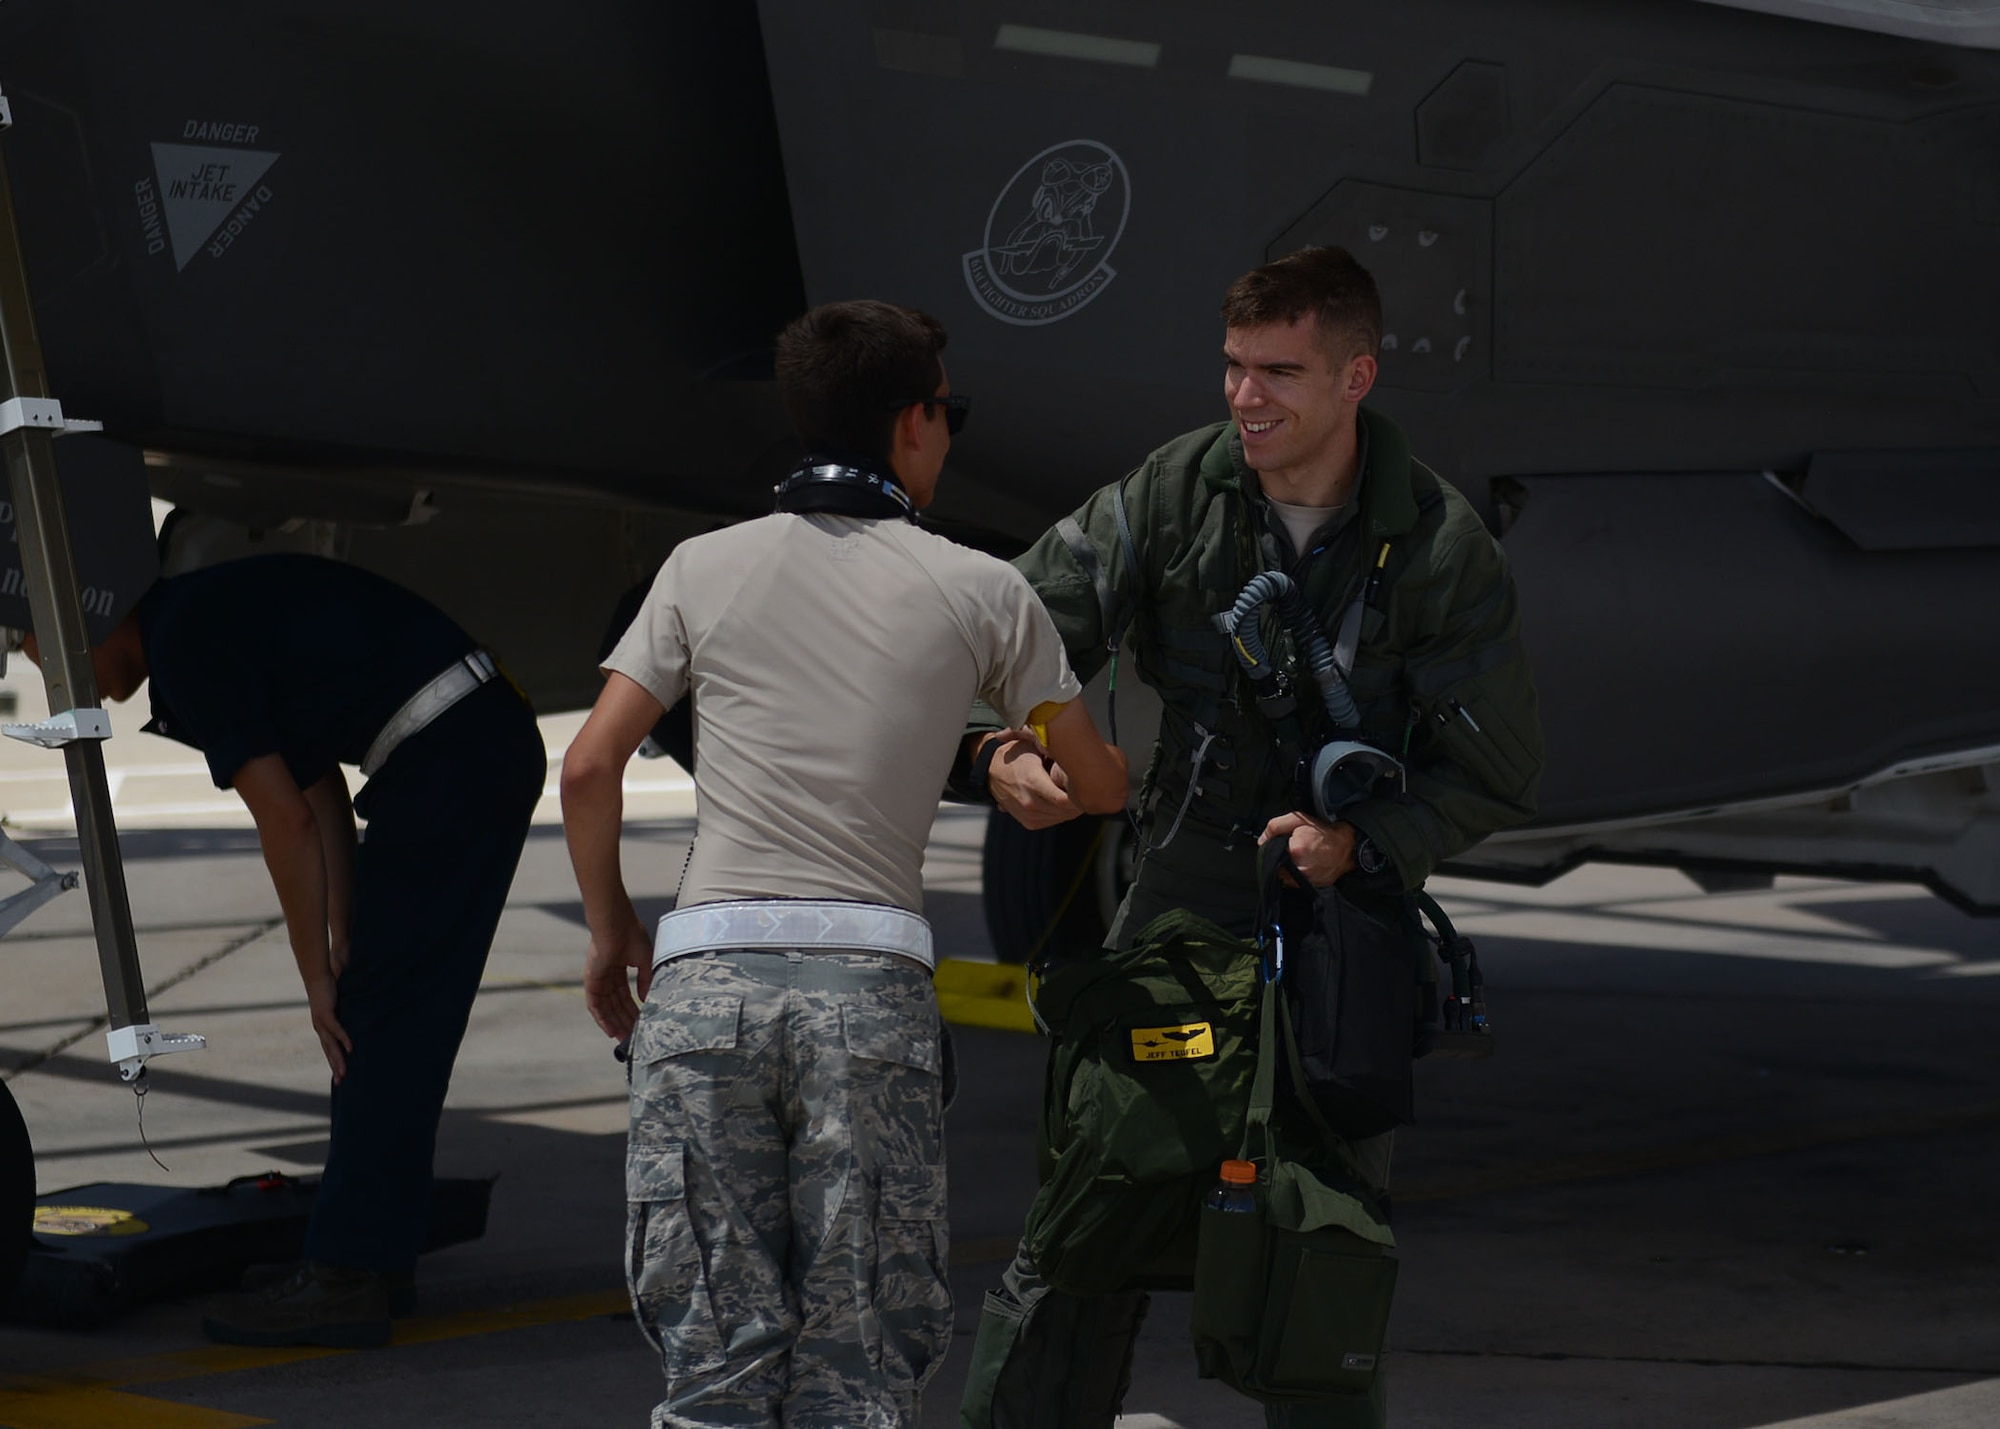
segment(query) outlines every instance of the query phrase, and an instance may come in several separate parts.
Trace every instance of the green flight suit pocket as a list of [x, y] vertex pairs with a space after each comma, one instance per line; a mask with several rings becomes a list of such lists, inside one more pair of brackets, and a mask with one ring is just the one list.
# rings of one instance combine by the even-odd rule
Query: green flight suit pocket
[[1483, 699], [1475, 683], [1449, 691], [1432, 706], [1430, 713], [1439, 749], [1490, 794], [1514, 801], [1527, 801], [1538, 778], [1541, 763], [1493, 704]]
[[1349, 686], [1361, 716], [1361, 726], [1393, 752], [1408, 708], [1408, 695], [1399, 663], [1373, 658], [1364, 646], [1349, 677]]

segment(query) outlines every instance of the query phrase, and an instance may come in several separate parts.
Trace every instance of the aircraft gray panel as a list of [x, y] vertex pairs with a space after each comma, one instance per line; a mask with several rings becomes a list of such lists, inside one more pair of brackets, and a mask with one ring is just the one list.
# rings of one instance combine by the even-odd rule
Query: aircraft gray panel
[[1897, 123], [1633, 85], [1608, 89], [1497, 198], [1498, 375], [1502, 381], [1694, 389], [1759, 373], [1900, 372], [1955, 383], [1971, 379], [1982, 397], [2000, 400], [2000, 264], [2000, 226], [1971, 202], [1966, 177], [2000, 149], [2000, 109], [1992, 106]]
[[800, 305], [795, 256], [753, 13], [731, 0], [661, 6], [587, 0], [551, 12], [525, 0], [222, 5], [204, 0], [0, 4], [0, 51], [18, 122], [6, 141], [49, 367], [64, 402], [152, 445], [289, 464], [393, 457], [553, 484], [580, 471], [686, 498], [751, 469], [775, 432], [722, 428], [705, 399], [704, 376], [767, 376], [771, 335]]
[[2000, 4], [1993, 0], [1703, 0], [1712, 4], [1950, 44], [1991, 49], [2000, 48]]
[[1690, 809], [1790, 791], [1836, 787], [1917, 756], [2000, 744], [2000, 630], [2000, 551], [1864, 552], [1761, 474], [1532, 476], [1505, 544], [1522, 594], [1524, 633], [1535, 669], [1549, 753], [1538, 823], [1560, 825], [1666, 809]]
[[[161, 451], [163, 485], [261, 519], [297, 502], [344, 523], [410, 511], [399, 496], [432, 490], [441, 516], [406, 533], [417, 551], [446, 537], [463, 487], [573, 500], [582, 488], [713, 515], [758, 510], [789, 448], [769, 393], [769, 335], [804, 302], [874, 294], [931, 308], [952, 330], [948, 367], [979, 413], [952, 455], [951, 491], [997, 545], [1057, 516], [1173, 434], [1221, 417], [1218, 301], [1231, 278], [1288, 244], [1344, 241], [1377, 268], [1397, 342], [1374, 400], [1409, 430], [1415, 451], [1487, 509], [1498, 478], [1530, 498], [1507, 543], [1524, 587], [1556, 745], [1545, 813], [1564, 820], [1836, 781], [1991, 729], [1996, 701], [1966, 653], [1995, 647], [1974, 594], [1997, 588], [1989, 552], [1866, 550], [1748, 472], [1804, 478], [1820, 452], [1947, 452], [2000, 447], [2000, 73], [1986, 55], [1683, 0], [1411, 0], [1395, 5], [1077, 0], [1059, 13], [998, 0], [715, 0], [673, 7], [581, 0], [555, 25], [528, 0], [221, 5], [218, 0], [16, 0], [0, 6], [0, 51], [20, 122], [8, 139], [54, 385], [69, 406]], [[178, 265], [157, 146], [271, 157], [258, 209], [241, 203]], [[1847, 663], [1857, 647], [1883, 663], [1879, 682]]]
[[[1374, 400], [1409, 429], [1415, 449], [1489, 510], [1492, 479], [1517, 477], [1528, 504], [1505, 541], [1522, 587], [1552, 741], [1543, 820], [1566, 823], [1840, 783], [1918, 753], [2000, 738], [2000, 676], [1966, 671], [1967, 652], [2000, 645], [2000, 619], [1969, 593], [2000, 588], [2000, 570], [1985, 552], [1868, 553], [1755, 472], [1804, 473], [1818, 451], [1981, 449], [2000, 441], [1999, 82], [1980, 65], [1880, 36], [1665, 0], [1590, 5], [1429, 0], [1385, 8], [1284, 3], [1220, 20], [1212, 6], [1078, 4], [1054, 19], [1000, 6], [765, 0], [760, 6], [809, 298], [878, 291], [937, 310], [954, 333], [947, 363], [981, 413], [953, 453], [954, 479], [1001, 489], [1056, 515], [1178, 431], [1221, 416], [1215, 302], [1236, 272], [1307, 242], [1342, 242], [1378, 272], [1393, 349]], [[1025, 327], [979, 305], [961, 266], [1031, 155], [1078, 138], [1117, 152], [1133, 196], [1106, 285], [1066, 316]], [[1244, 55], [1322, 69], [1321, 87], [1244, 82]], [[1040, 23], [1032, 54], [1006, 40], [1002, 27]]]
[[1415, 115], [1418, 162], [1426, 166], [1460, 170], [1477, 170], [1495, 148], [1509, 137], [1512, 127], [1508, 71], [1503, 65], [1469, 59], [1458, 67], [1417, 106]]
[[[984, 75], [948, 76], [919, 70], [911, 55], [949, 53], [918, 48], [906, 28], [883, 41], [867, 4], [778, 3], [763, 6], [767, 47], [808, 296], [812, 302], [876, 293], [936, 313], [952, 334], [945, 360], [955, 386], [975, 395], [978, 414], [952, 452], [955, 473], [1054, 512], [1074, 503], [1080, 472], [1116, 475], [1137, 460], [1125, 419], [1137, 400], [1166, 398], [1158, 419], [1164, 435], [1220, 416], [1220, 335], [1213, 316], [1222, 291], [1239, 270], [1246, 132], [1240, 118], [1196, 109], [1168, 89], [1138, 93], [1116, 73], [1107, 82], [1023, 89]], [[1000, 261], [995, 254], [1034, 213], [1041, 172], [1051, 157], [1081, 164], [1090, 153], [1115, 156], [1121, 174], [1083, 221], [1066, 209], [1062, 220], [1103, 240], [1061, 287], [1095, 275], [1081, 302], [1022, 320], [1015, 304], [982, 297], [978, 286]], [[1168, 309], [1158, 302], [1162, 292], [1200, 296]]]
[[1816, 454], [1800, 486], [1801, 498], [1857, 545], [1868, 551], [1905, 551], [2000, 547], [2000, 449], [1912, 453], [1888, 451]]
[[[1061, 510], [1173, 432], [1220, 415], [1213, 307], [1233, 273], [1304, 241], [1347, 241], [1376, 266], [1397, 339], [1376, 400], [1411, 430], [1419, 452], [1478, 496], [1488, 476], [1550, 471], [1802, 469], [1814, 450], [1981, 446], [2000, 438], [1995, 351], [2000, 277], [1986, 255], [2000, 242], [2000, 79], [1975, 63], [1876, 35], [1667, 0], [1588, 5], [1442, 0], [1351, 10], [1285, 3], [1228, 17], [1188, 0], [1135, 10], [1085, 3], [1041, 22], [1076, 53], [1027, 53], [1000, 43], [1002, 28], [1036, 19], [1003, 6], [763, 0], [761, 14], [809, 294], [816, 300], [880, 290], [937, 309], [951, 327], [953, 380], [980, 397], [981, 417], [954, 450], [955, 477]], [[1069, 317], [1017, 328], [970, 299], [961, 270], [994, 202], [1030, 155], [1071, 137], [1109, 144], [1129, 175], [1133, 210], [1110, 262], [1118, 276]], [[1246, 54], [1369, 77], [1347, 91], [1231, 78]], [[1442, 234], [1437, 250], [1369, 249], [1370, 222], [1347, 209], [1396, 205], [1392, 231]], [[1453, 336], [1429, 374], [1402, 343], [1410, 315]], [[1138, 62], [1091, 59], [1112, 39]]]

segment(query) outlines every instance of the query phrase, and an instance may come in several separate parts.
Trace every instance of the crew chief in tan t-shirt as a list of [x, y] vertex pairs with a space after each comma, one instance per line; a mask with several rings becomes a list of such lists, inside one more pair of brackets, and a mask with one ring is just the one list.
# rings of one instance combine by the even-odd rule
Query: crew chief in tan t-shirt
[[[564, 821], [591, 934], [585, 997], [601, 1029], [630, 1043], [633, 1127], [628, 1158], [628, 1277], [641, 1329], [661, 1357], [669, 1391], [653, 1421], [680, 1429], [751, 1423], [879, 1429], [915, 1424], [917, 1394], [950, 1343], [942, 1130], [942, 1031], [929, 978], [934, 953], [920, 912], [922, 853], [970, 703], [979, 697], [1040, 740], [1069, 795], [1089, 812], [1115, 812], [1128, 792], [1124, 758], [1097, 736], [1049, 616], [1014, 568], [917, 527], [967, 403], [949, 392], [935, 319], [879, 302], [815, 308], [779, 336], [778, 384], [809, 458], [779, 489], [778, 513], [680, 544], [662, 569], [639, 616], [604, 664], [608, 684], [563, 764]], [[618, 858], [622, 768], [663, 712], [691, 693], [696, 715], [697, 836], [674, 910], [650, 939], [624, 889]], [[633, 1001], [626, 969], [636, 967], [643, 1009]]]

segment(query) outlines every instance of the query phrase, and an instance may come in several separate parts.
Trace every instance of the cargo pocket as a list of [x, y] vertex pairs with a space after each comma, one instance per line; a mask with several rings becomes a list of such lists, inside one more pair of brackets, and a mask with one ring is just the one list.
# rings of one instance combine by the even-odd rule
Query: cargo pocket
[[911, 1005], [876, 1007], [850, 1002], [841, 1008], [842, 1030], [846, 1049], [854, 1057], [916, 1068], [942, 1080], [943, 1060], [939, 1019], [933, 1003], [912, 1001]]
[[640, 1331], [659, 1354], [669, 1382], [718, 1369], [726, 1361], [713, 1312], [702, 1249], [696, 1237], [687, 1202], [684, 1145], [679, 1143], [634, 1139], [627, 1149], [628, 1236], [627, 1281]]
[[629, 1063], [643, 1069], [666, 1059], [711, 1052], [732, 1050], [736, 1047], [743, 999], [736, 995], [706, 994], [677, 997], [670, 1003], [648, 1002], [642, 1010], [629, 1044]]
[[874, 1260], [871, 1299], [881, 1339], [875, 1357], [891, 1380], [906, 1380], [918, 1392], [941, 1363], [951, 1342], [953, 1327], [952, 1302], [948, 1278], [948, 1230], [946, 1218], [946, 1174], [943, 1165], [884, 1166], [879, 1173], [874, 1222]]
[[1371, 1391], [1379, 1368], [1399, 1265], [1379, 1247], [1332, 1228], [1304, 1235], [1276, 1232], [1257, 1357], [1257, 1384], [1264, 1392], [1279, 1397], [1359, 1396]]

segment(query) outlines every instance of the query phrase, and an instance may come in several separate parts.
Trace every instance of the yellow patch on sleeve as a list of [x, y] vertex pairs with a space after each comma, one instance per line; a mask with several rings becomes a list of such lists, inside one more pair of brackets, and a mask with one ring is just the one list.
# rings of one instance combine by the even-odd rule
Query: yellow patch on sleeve
[[1038, 740], [1046, 747], [1047, 743], [1047, 725], [1067, 706], [1067, 702], [1045, 701], [1035, 707], [1030, 711], [1026, 721], [1027, 726], [1034, 732]]
[[1136, 1062], [1196, 1060], [1216, 1056], [1216, 1047], [1211, 1023], [1203, 1022], [1165, 1027], [1130, 1029], [1132, 1052]]

